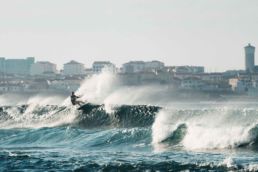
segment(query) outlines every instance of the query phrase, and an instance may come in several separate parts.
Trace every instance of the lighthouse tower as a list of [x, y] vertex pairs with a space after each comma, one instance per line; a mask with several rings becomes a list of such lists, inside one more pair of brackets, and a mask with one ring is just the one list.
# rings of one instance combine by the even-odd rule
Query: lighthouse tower
[[245, 48], [245, 66], [246, 72], [254, 73], [252, 72], [254, 72], [255, 62], [254, 53], [255, 55], [255, 47], [250, 44], [249, 44], [243, 48]]

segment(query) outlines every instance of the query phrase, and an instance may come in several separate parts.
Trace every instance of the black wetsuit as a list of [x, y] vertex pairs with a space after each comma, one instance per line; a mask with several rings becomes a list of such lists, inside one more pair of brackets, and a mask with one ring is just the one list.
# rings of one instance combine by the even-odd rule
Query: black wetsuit
[[75, 95], [71, 95], [71, 101], [73, 105], [76, 105], [77, 104], [77, 100], [76, 102], [77, 98], [79, 98], [79, 97]]

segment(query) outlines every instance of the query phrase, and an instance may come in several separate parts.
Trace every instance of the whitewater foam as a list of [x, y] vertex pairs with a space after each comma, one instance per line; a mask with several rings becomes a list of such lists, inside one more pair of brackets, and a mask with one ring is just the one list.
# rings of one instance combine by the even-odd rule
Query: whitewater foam
[[11, 128], [33, 128], [52, 127], [72, 123], [76, 117], [77, 117], [78, 113], [77, 109], [73, 107], [69, 107], [47, 106], [41, 106], [34, 104], [32, 105], [25, 106], [19, 107], [20, 106], [12, 107], [2, 107], [4, 111], [4, 114], [0, 117], [3, 117], [1, 119], [0, 128], [4, 129]]
[[207, 149], [223, 149], [234, 148], [244, 146], [250, 146], [254, 142], [258, 135], [257, 131], [253, 129], [257, 127], [258, 110], [254, 109], [228, 108], [230, 107], [224, 108], [218, 107], [218, 108], [196, 109], [177, 109], [163, 110], [157, 115], [154, 123], [152, 127], [152, 142], [155, 147], [160, 147], [156, 144], [162, 144], [162, 141], [165, 140], [171, 136], [175, 130], [180, 129], [179, 126], [182, 124], [186, 125], [187, 131], [183, 137], [180, 143], [184, 149], [192, 150]]

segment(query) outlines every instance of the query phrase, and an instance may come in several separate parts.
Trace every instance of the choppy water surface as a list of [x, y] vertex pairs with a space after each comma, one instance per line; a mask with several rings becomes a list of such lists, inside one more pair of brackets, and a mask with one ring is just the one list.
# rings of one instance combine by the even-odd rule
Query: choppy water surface
[[120, 171], [178, 171], [183, 170], [198, 171], [224, 171], [228, 170], [237, 171], [258, 171], [258, 104], [232, 103], [222, 104], [210, 103], [188, 103], [176, 104], [166, 107], [131, 105], [133, 106], [114, 106], [110, 107], [87, 105], [80, 111], [73, 107], [51, 105], [47, 106], [4, 106], [0, 108], [0, 171]]

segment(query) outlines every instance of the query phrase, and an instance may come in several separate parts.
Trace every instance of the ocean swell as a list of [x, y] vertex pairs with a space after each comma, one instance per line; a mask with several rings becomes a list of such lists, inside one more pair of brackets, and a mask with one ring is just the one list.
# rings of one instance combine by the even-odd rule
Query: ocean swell
[[258, 142], [258, 124], [257, 120], [258, 114], [258, 110], [254, 109], [230, 108], [223, 108], [219, 107], [213, 108], [198, 108], [192, 109], [162, 108], [157, 106], [137, 105], [120, 105], [113, 106], [108, 111], [104, 105], [87, 104], [79, 109], [69, 106], [59, 106], [55, 105], [41, 106], [32, 106], [27, 105], [15, 106], [6, 106], [0, 108], [0, 128], [4, 129], [21, 128], [63, 127], [77, 127], [83, 129], [90, 129], [135, 128], [146, 128], [150, 131], [148, 137], [154, 148], [164, 144], [170, 147], [180, 147], [184, 149], [196, 150], [201, 149], [214, 149], [257, 148]]

